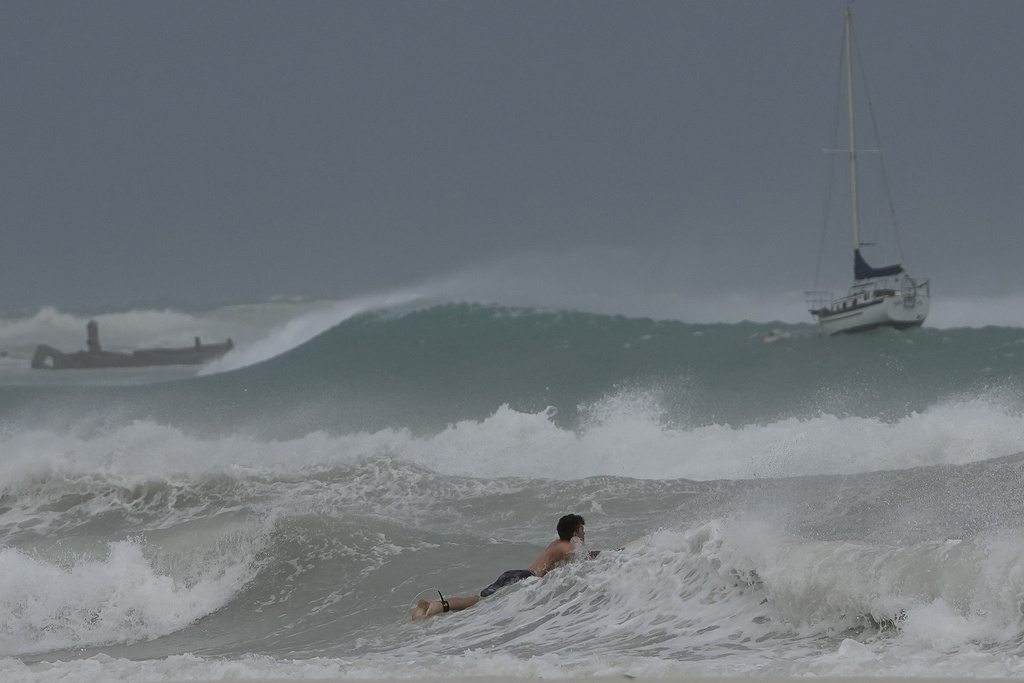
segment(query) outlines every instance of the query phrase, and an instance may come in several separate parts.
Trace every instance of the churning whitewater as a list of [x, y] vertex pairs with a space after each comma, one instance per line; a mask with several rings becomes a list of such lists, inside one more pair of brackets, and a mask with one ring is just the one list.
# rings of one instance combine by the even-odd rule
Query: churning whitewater
[[[6, 682], [89, 676], [107, 680], [239, 677], [341, 677], [673, 675], [1024, 676], [1024, 328], [924, 329], [822, 339], [811, 325], [740, 323], [710, 324], [476, 304], [421, 305], [406, 301], [382, 308], [359, 303], [249, 305], [188, 314], [152, 311], [111, 314], [100, 323], [108, 336], [139, 342], [235, 336], [236, 349], [207, 367], [56, 372], [26, 369], [33, 342], [73, 347], [86, 319], [50, 310], [0, 328], [0, 416], [0, 674]], [[418, 598], [475, 594], [506, 569], [527, 566], [555, 536], [555, 522], [568, 511], [586, 516], [588, 548], [607, 551], [506, 588], [470, 609], [414, 623], [408, 617]], [[614, 551], [641, 535], [650, 537], [639, 549]]]

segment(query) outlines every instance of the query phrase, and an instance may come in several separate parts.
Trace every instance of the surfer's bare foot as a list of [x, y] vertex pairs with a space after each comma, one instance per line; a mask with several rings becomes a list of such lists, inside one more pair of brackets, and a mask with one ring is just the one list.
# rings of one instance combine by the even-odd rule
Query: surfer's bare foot
[[418, 603], [412, 614], [412, 620], [416, 621], [423, 618], [437, 614], [443, 611], [442, 604], [438, 601], [431, 602], [421, 598]]

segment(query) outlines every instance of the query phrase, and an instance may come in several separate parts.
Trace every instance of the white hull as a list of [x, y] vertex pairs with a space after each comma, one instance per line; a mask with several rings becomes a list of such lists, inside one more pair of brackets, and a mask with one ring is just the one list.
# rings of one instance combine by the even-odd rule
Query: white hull
[[860, 332], [882, 327], [901, 329], [921, 326], [926, 319], [930, 306], [929, 282], [917, 284], [912, 278], [902, 277], [890, 287], [887, 282], [881, 280], [855, 285], [846, 296], [839, 299], [824, 298], [821, 292], [811, 293], [811, 313], [818, 320], [820, 332], [824, 335]]

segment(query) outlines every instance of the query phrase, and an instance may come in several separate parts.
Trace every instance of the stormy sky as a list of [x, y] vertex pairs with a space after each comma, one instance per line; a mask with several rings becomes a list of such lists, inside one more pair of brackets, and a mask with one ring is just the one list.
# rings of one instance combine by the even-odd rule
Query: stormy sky
[[[0, 5], [0, 235], [0, 309], [8, 315], [44, 306], [81, 307], [137, 300], [258, 301], [275, 296], [336, 299], [439, 282], [459, 296], [549, 298], [548, 303], [628, 310], [656, 300], [670, 316], [674, 300], [724, 301], [775, 295], [802, 320], [802, 291], [815, 285], [836, 107], [844, 6], [833, 0], [619, 2], [355, 1], [68, 2], [8, 0]], [[852, 4], [857, 40], [880, 137], [908, 269], [932, 281], [935, 311], [947, 299], [1024, 294], [1024, 3], [1017, 0], [860, 0]], [[844, 290], [853, 275], [846, 223], [836, 222], [817, 286]], [[868, 258], [880, 264], [893, 259], [881, 243]]]

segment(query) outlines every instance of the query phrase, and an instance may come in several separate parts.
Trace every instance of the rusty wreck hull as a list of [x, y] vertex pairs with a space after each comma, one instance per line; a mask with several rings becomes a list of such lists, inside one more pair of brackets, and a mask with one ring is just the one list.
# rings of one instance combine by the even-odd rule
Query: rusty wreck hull
[[143, 349], [130, 352], [117, 352], [94, 350], [66, 353], [47, 345], [39, 344], [31, 361], [31, 367], [35, 369], [63, 370], [68, 369], [92, 369], [178, 365], [197, 365], [219, 358], [233, 348], [233, 344], [230, 340], [224, 343], [210, 344], [192, 347]]

